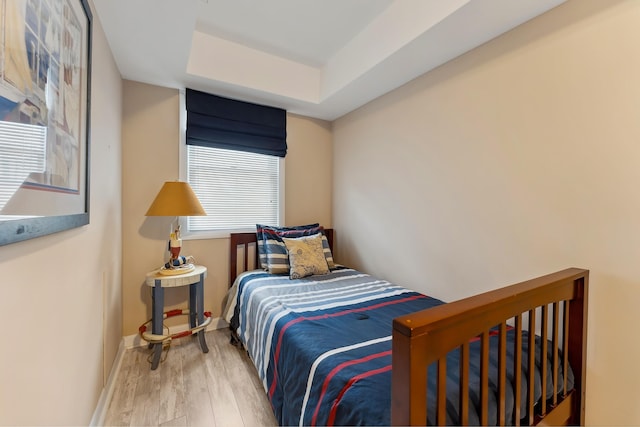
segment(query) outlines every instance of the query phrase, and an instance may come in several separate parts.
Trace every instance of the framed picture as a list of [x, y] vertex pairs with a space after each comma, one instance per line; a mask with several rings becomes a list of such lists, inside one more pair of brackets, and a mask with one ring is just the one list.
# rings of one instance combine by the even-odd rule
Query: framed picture
[[89, 224], [89, 141], [92, 14], [87, 0], [0, 0], [0, 246]]

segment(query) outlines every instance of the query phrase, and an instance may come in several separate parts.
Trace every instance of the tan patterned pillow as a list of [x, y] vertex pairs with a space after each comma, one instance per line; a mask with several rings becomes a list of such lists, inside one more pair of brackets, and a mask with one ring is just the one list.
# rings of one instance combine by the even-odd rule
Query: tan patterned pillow
[[282, 238], [285, 244], [289, 256], [290, 274], [290, 279], [297, 279], [316, 274], [329, 274], [329, 268], [324, 253], [322, 241], [322, 234], [319, 233], [311, 236], [305, 236], [297, 238]]

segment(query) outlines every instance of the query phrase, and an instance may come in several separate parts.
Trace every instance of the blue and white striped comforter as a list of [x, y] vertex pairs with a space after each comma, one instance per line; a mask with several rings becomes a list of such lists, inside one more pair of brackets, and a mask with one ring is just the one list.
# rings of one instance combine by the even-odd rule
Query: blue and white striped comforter
[[442, 304], [440, 301], [351, 269], [338, 269], [329, 274], [291, 281], [287, 276], [271, 275], [261, 271], [243, 273], [232, 288], [231, 307], [227, 315], [254, 363], [271, 402], [277, 419], [281, 425], [384, 425], [390, 423], [391, 348], [392, 318]]

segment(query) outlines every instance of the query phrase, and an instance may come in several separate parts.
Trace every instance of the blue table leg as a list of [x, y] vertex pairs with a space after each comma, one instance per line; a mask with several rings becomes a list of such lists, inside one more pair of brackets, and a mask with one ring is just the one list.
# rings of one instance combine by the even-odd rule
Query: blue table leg
[[[204, 274], [200, 274], [200, 281], [193, 285], [195, 288], [195, 305], [197, 316], [198, 325], [204, 323], [204, 299], [203, 297], [204, 293], [203, 288], [204, 278]], [[203, 329], [197, 333], [199, 341], [200, 346], [203, 352], [206, 353], [209, 351], [205, 339], [205, 330]]]
[[[162, 335], [163, 329], [164, 289], [162, 288], [160, 280], [156, 280], [155, 285], [152, 291], [152, 333], [156, 335]], [[162, 342], [153, 344], [153, 356], [151, 365], [151, 369], [155, 370], [159, 363], [162, 352], [163, 344]]]
[[194, 283], [189, 286], [189, 324], [190, 328], [196, 327], [197, 323], [197, 317], [199, 312], [197, 304], [198, 296], [198, 286], [197, 288], [198, 283]]

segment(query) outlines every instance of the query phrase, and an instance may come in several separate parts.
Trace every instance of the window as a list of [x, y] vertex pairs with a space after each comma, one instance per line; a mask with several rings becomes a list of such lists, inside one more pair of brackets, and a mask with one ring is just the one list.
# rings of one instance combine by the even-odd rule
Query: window
[[282, 163], [287, 151], [286, 134], [286, 110], [239, 101], [197, 91], [187, 88], [185, 92], [186, 129], [185, 136], [186, 178], [196, 194], [208, 215], [200, 217], [188, 217], [186, 233], [223, 232], [255, 229], [256, 223], [280, 225], [282, 216], [283, 182]]
[[208, 215], [199, 217], [189, 217], [187, 221], [187, 229], [191, 234], [209, 231], [245, 230], [254, 229], [256, 223], [279, 225], [281, 208], [281, 158], [267, 155], [191, 145], [186, 146], [186, 175], [189, 182]]

